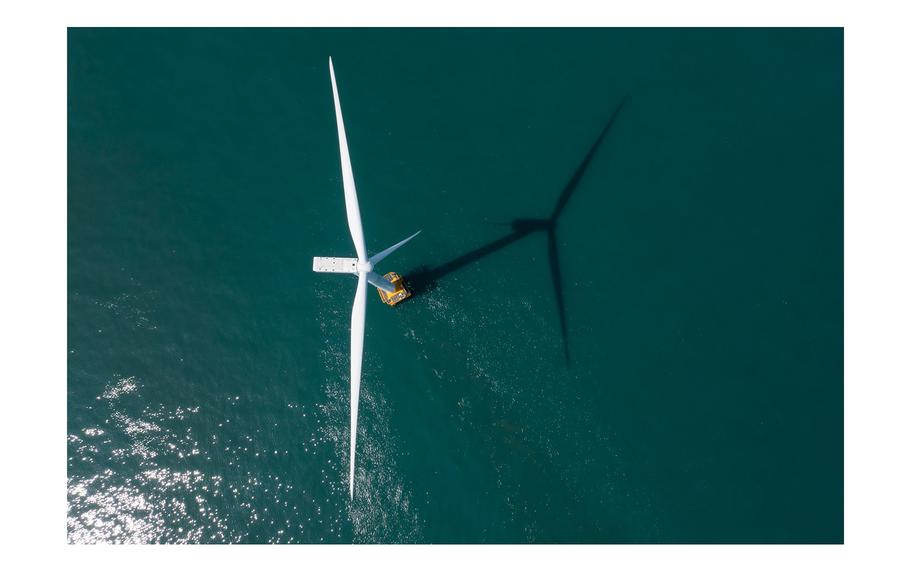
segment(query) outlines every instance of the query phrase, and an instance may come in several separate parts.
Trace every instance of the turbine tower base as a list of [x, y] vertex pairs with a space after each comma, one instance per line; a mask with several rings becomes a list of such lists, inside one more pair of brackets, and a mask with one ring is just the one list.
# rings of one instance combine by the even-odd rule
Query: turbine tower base
[[381, 301], [390, 306], [394, 306], [410, 297], [412, 294], [403, 277], [394, 272], [389, 272], [383, 277], [394, 285], [396, 291], [389, 293], [377, 288]]

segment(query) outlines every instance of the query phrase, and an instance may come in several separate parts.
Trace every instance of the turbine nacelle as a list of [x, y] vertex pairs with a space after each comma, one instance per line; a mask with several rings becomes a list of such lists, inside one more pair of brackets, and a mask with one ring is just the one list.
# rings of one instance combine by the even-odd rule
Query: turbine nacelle
[[418, 235], [420, 231], [365, 260], [361, 260], [357, 258], [327, 257], [313, 257], [313, 271], [317, 272], [332, 273], [357, 274], [366, 276], [370, 284], [387, 292], [394, 292], [395, 288], [391, 283], [373, 271], [375, 266], [382, 260], [397, 250], [402, 246]]

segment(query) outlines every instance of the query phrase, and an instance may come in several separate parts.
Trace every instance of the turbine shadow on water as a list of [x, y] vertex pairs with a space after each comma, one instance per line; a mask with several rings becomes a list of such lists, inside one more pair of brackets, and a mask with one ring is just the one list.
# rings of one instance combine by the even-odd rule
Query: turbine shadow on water
[[625, 103], [625, 97], [623, 97], [597, 138], [561, 192], [551, 215], [543, 219], [517, 218], [508, 224], [513, 230], [504, 236], [465, 253], [449, 261], [434, 267], [422, 266], [409, 273], [407, 277], [412, 290], [415, 295], [430, 291], [436, 287], [438, 280], [451, 273], [477, 261], [529, 235], [542, 232], [547, 234], [549, 264], [560, 325], [564, 355], [568, 367], [570, 361], [566, 327], [566, 319], [561, 270], [559, 262], [556, 232], [559, 217], [576, 189], [598, 148]]

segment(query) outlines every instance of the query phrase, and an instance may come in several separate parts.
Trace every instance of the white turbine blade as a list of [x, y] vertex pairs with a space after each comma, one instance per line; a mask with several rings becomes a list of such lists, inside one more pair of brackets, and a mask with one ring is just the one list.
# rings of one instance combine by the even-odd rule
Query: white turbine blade
[[378, 264], [382, 260], [402, 246], [415, 237], [420, 234], [421, 231], [417, 231], [416, 233], [400, 242], [386, 249], [381, 252], [376, 254], [370, 258], [370, 262], [374, 265]]
[[359, 398], [364, 338], [366, 306], [366, 286], [367, 282], [365, 273], [360, 273], [357, 289], [352, 309], [351, 324], [351, 362], [350, 429], [350, 461], [349, 484], [350, 499], [353, 499], [355, 464], [355, 456], [357, 432]]
[[395, 286], [390, 282], [375, 272], [371, 272], [367, 273], [367, 281], [372, 285], [389, 293], [395, 292]]
[[366, 262], [367, 258], [365, 241], [356, 190], [345, 131], [337, 86], [331, 56], [329, 60], [330, 74], [332, 85], [341, 160], [342, 177], [347, 217], [349, 227], [357, 254], [360, 262]]

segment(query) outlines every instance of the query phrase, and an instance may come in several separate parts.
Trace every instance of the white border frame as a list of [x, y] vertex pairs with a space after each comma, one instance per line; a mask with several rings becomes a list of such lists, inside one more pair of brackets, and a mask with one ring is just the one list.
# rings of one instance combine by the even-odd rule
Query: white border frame
[[[908, 349], [908, 206], [906, 171], [908, 119], [907, 63], [898, 54], [909, 52], [903, 14], [889, 11], [887, 3], [867, 2], [852, 10], [842, 2], [768, 0], [757, 2], [651, 0], [593, 7], [583, 0], [495, 4], [489, 0], [469, 0], [443, 5], [423, 1], [323, 2], [321, 6], [268, 0], [197, 3], [182, 1], [122, 2], [3, 3], [0, 39], [2, 81], [0, 246], [2, 254], [2, 330], [4, 393], [2, 466], [4, 558], [9, 565], [123, 566], [197, 565], [205, 561], [244, 566], [257, 561], [308, 564], [364, 561], [372, 565], [452, 565], [478, 561], [501, 566], [615, 562], [668, 566], [869, 565], [906, 564], [908, 494], [906, 445], [909, 368], [901, 352]], [[845, 37], [845, 546], [370, 546], [196, 547], [86, 547], [65, 545], [66, 313], [66, 26], [172, 26], [187, 26], [807, 26], [846, 26]]]

